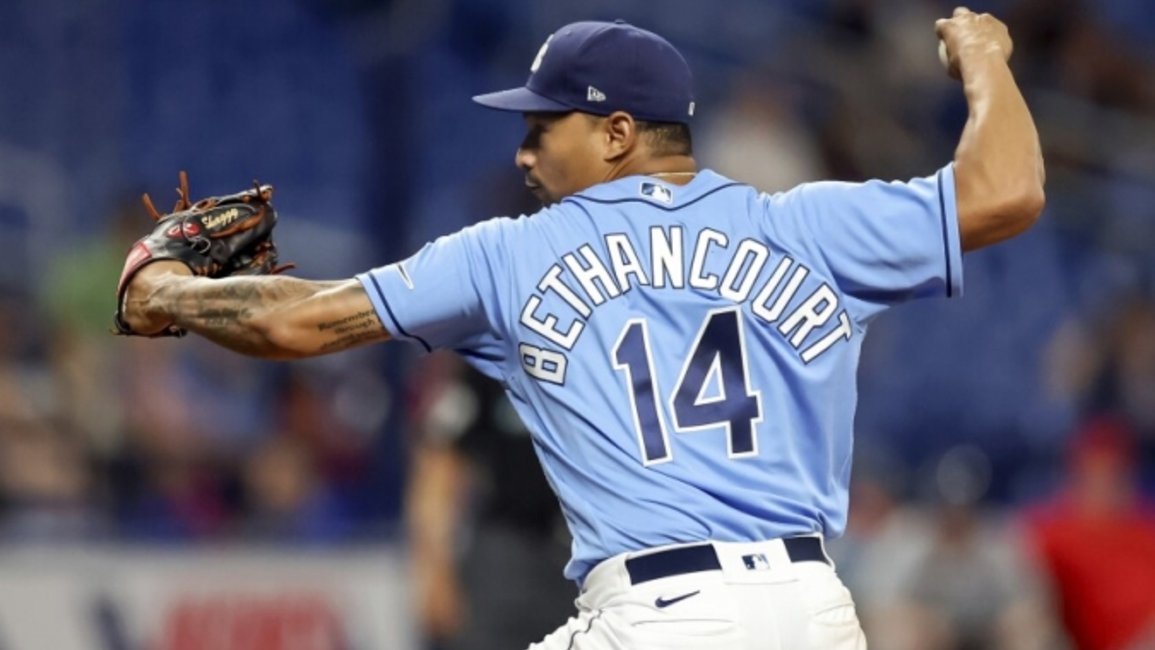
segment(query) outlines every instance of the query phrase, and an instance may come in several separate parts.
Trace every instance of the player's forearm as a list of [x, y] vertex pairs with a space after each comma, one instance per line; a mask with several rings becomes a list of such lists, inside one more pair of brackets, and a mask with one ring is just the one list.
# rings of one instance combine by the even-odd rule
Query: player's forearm
[[960, 67], [970, 114], [955, 155], [956, 190], [961, 233], [965, 250], [986, 246], [1016, 235], [1029, 227], [1042, 211], [1044, 200], [1043, 186], [1045, 175], [1038, 134], [1026, 103], [1001, 52], [993, 50], [972, 54], [960, 60]]
[[368, 300], [351, 312], [346, 305], [334, 310], [334, 293], [349, 283], [312, 281], [285, 276], [241, 277], [214, 279], [191, 277], [174, 267], [142, 275], [127, 293], [126, 314], [130, 324], [140, 331], [149, 331], [170, 323], [198, 334], [216, 343], [242, 354], [271, 359], [299, 358], [347, 348], [364, 341], [384, 339], [384, 332]]

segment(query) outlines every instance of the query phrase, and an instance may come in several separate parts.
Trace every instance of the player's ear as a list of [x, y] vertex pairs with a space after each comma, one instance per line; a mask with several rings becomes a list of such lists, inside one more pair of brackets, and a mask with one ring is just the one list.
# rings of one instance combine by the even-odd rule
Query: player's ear
[[630, 152], [637, 146], [638, 134], [637, 124], [632, 116], [625, 112], [619, 111], [612, 113], [603, 120], [603, 128], [605, 132], [605, 147], [604, 160], [609, 161], [615, 160]]

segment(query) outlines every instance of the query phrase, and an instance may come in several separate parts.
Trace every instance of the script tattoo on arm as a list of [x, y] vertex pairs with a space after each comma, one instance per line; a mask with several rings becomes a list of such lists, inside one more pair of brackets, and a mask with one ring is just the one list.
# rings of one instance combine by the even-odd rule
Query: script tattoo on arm
[[297, 358], [339, 351], [364, 343], [385, 340], [389, 337], [359, 283], [354, 280], [340, 281], [316, 281], [280, 276], [210, 280], [199, 278], [171, 284], [157, 292], [156, 299], [175, 323], [229, 349], [248, 355], [274, 359]]
[[379, 338], [382, 326], [374, 310], [370, 309], [337, 320], [320, 323], [316, 328], [323, 333], [329, 333], [329, 337], [320, 347], [321, 351], [329, 352], [343, 350], [360, 343], [373, 341]]

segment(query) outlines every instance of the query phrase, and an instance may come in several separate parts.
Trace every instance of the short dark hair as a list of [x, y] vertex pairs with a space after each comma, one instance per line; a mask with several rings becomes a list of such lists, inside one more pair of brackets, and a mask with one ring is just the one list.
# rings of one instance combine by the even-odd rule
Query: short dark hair
[[692, 142], [691, 133], [688, 125], [683, 123], [665, 122], [656, 122], [636, 120], [638, 132], [645, 137], [653, 153], [658, 156], [692, 155]]
[[[635, 123], [638, 132], [646, 141], [652, 152], [655, 156], [692, 156], [692, 140], [689, 126], [684, 123], [648, 121], [635, 119]], [[584, 113], [590, 121], [604, 120], [606, 116], [589, 113]]]

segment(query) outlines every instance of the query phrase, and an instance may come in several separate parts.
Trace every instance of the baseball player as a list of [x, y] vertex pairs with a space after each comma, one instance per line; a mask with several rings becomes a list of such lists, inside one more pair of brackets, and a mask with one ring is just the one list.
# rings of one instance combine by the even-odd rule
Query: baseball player
[[391, 339], [455, 350], [480, 371], [501, 381], [525, 424], [575, 540], [565, 574], [580, 586], [576, 616], [534, 647], [542, 650], [672, 648], [829, 650], [866, 647], [852, 601], [824, 550], [823, 539], [841, 533], [846, 517], [858, 356], [868, 323], [888, 306], [913, 298], [960, 295], [963, 285], [962, 253], [1010, 238], [1029, 227], [1043, 209], [1043, 166], [1035, 126], [1008, 67], [1012, 40], [999, 20], [961, 8], [936, 24], [953, 75], [962, 81], [970, 113], [953, 161], [931, 175], [906, 182], [812, 183], [771, 195], [695, 166], [688, 127], [695, 113], [689, 67], [670, 42], [627, 23], [580, 22], [561, 27], [536, 52], [525, 87], [475, 97], [484, 106], [523, 114], [528, 131], [515, 156], [529, 189], [547, 205], [534, 215], [485, 221], [428, 244], [411, 257], [342, 281], [321, 282], [287, 277], [192, 278], [194, 269], [150, 244], [129, 261], [118, 320], [131, 334], [189, 330], [239, 352], [265, 358], [301, 358]]

